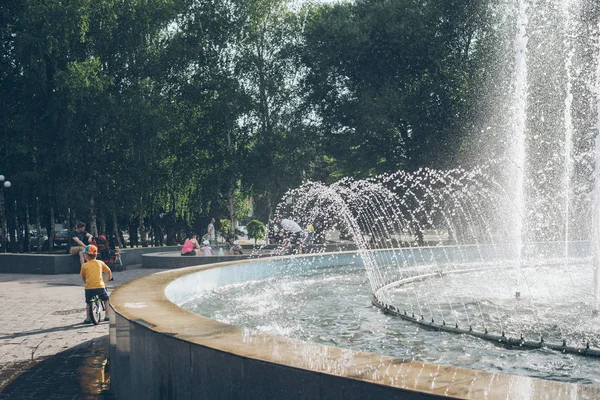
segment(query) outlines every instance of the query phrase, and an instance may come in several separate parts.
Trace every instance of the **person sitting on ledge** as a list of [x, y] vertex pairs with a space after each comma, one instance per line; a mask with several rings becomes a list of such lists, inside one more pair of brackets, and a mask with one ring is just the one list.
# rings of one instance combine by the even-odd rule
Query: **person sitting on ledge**
[[76, 229], [69, 233], [69, 253], [72, 255], [79, 255], [80, 265], [84, 265], [84, 257], [83, 252], [93, 235], [85, 231], [86, 225], [84, 222], [78, 221], [76, 224]]
[[237, 240], [235, 241], [234, 241], [232, 246], [230, 249], [231, 254], [235, 255], [239, 255], [243, 254], [243, 250], [241, 246]]
[[182, 249], [181, 250], [181, 255], [184, 256], [194, 256], [197, 254], [196, 250], [200, 250], [200, 246], [196, 238], [196, 234], [192, 233], [189, 238], [185, 241]]

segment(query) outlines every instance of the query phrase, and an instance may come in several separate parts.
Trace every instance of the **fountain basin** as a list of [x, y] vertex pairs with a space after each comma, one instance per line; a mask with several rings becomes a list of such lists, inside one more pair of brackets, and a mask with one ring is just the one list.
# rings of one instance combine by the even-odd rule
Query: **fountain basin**
[[198, 266], [166, 271], [132, 281], [117, 288], [111, 295], [111, 306], [114, 311], [110, 327], [111, 390], [119, 398], [137, 399], [162, 398], [316, 398], [333, 399], [398, 397], [420, 399], [448, 398], [513, 398], [518, 399], [559, 398], [600, 398], [600, 388], [532, 378], [437, 365], [305, 342], [225, 324], [187, 311], [176, 305], [189, 300], [199, 293], [216, 287], [285, 274], [301, 273], [306, 260], [327, 261], [329, 265], [341, 262], [334, 253], [291, 258], [283, 257]]

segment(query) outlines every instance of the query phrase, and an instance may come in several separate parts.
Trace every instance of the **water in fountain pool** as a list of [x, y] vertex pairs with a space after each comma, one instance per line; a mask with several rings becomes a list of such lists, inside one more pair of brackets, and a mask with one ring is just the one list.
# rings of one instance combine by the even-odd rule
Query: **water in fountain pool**
[[545, 350], [510, 350], [473, 337], [433, 331], [424, 331], [421, 327], [396, 317], [386, 315], [371, 305], [371, 295], [370, 285], [364, 274], [364, 267], [358, 264], [344, 266], [312, 268], [301, 275], [278, 277], [217, 288], [183, 305], [187, 309], [220, 321], [255, 331], [284, 336], [321, 344], [446, 365], [529, 376], [585, 384], [600, 384], [600, 364], [597, 360]]

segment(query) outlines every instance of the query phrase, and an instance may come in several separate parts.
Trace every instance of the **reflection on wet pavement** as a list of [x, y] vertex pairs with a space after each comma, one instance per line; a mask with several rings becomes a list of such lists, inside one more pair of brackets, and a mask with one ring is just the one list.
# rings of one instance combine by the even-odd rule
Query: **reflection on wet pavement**
[[106, 359], [108, 352], [108, 335], [88, 341], [53, 356], [38, 360], [4, 364], [0, 365], [0, 400], [39, 399], [99, 399], [106, 400], [115, 398], [108, 392], [110, 380], [109, 365]]

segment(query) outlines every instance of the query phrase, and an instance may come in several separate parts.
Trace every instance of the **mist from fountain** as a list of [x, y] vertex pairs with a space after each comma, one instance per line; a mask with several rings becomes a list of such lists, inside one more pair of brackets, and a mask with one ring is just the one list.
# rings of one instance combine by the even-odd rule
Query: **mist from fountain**
[[[540, 342], [551, 338], [558, 342], [575, 341], [579, 346], [599, 345], [596, 332], [585, 321], [598, 306], [599, 291], [600, 246], [597, 232], [600, 195], [597, 182], [594, 138], [600, 130], [600, 108], [597, 90], [600, 80], [599, 45], [588, 40], [590, 28], [597, 38], [600, 29], [589, 25], [588, 14], [596, 12], [586, 0], [575, 0], [535, 3], [530, 0], [516, 0], [512, 6], [505, 6], [505, 14], [514, 16], [512, 48], [513, 60], [512, 72], [505, 82], [513, 89], [503, 97], [511, 117], [497, 120], [481, 132], [488, 142], [497, 142], [499, 146], [487, 145], [490, 162], [469, 170], [437, 171], [425, 168], [411, 173], [399, 172], [364, 180], [344, 179], [331, 186], [310, 182], [287, 194], [293, 201], [284, 201], [279, 212], [319, 227], [320, 232], [337, 229], [348, 232], [357, 245], [378, 304], [420, 321], [447, 323], [487, 333], [494, 331], [503, 336], [510, 334], [522, 340], [528, 336]], [[467, 291], [476, 277], [484, 276], [487, 284]], [[385, 251], [408, 246], [409, 252]], [[424, 245], [434, 245], [436, 250], [426, 249]], [[575, 300], [568, 294], [578, 293]], [[426, 240], [433, 235], [436, 241]], [[588, 282], [594, 276], [593, 286]]]
[[[575, 341], [578, 345], [599, 347], [598, 332], [586, 323], [593, 311], [596, 315], [600, 301], [600, 214], [599, 157], [600, 118], [600, 26], [589, 23], [598, 12], [588, 0], [573, 0], [536, 3], [529, 0], [517, 0], [507, 13], [515, 16], [513, 48], [514, 62], [510, 84], [513, 90], [505, 98], [512, 116], [483, 130], [487, 140], [504, 145], [505, 153], [491, 151], [492, 161], [472, 170], [438, 171], [423, 169], [411, 173], [401, 172], [358, 181], [346, 179], [330, 186], [309, 182], [289, 194], [295, 207], [287, 212], [324, 230], [337, 229], [347, 230], [358, 246], [378, 305], [418, 321], [438, 321], [488, 333], [493, 329], [503, 337], [509, 333], [522, 340], [528, 336], [541, 343], [550, 338], [558, 342]], [[484, 270], [487, 284], [467, 293], [461, 291]], [[447, 237], [435, 242], [436, 251], [422, 250], [426, 233]], [[408, 252], [370, 252], [416, 245], [420, 246]], [[449, 275], [462, 277], [462, 287]], [[457, 299], [442, 287], [452, 287]], [[500, 302], [496, 295], [505, 292]]]
[[514, 106], [512, 113], [514, 121], [513, 125], [511, 153], [509, 157], [514, 166], [514, 181], [511, 186], [514, 188], [514, 197], [516, 206], [516, 213], [514, 213], [515, 243], [518, 253], [517, 257], [520, 259], [523, 248], [523, 228], [525, 209], [525, 186], [526, 138], [525, 134], [527, 114], [527, 93], [528, 89], [527, 80], [527, 50], [528, 38], [527, 34], [528, 22], [527, 14], [528, 4], [527, 0], [518, 0], [517, 27], [517, 36], [514, 43], [515, 51]]

